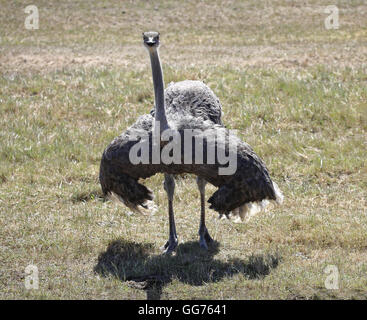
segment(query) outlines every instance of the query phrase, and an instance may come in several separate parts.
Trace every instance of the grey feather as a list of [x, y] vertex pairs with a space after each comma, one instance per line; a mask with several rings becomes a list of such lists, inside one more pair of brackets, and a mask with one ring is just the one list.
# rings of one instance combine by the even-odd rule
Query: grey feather
[[[237, 143], [237, 171], [232, 175], [218, 175], [218, 168], [223, 167], [216, 158], [216, 164], [207, 164], [204, 160], [204, 164], [142, 164], [132, 165], [129, 159], [130, 148], [138, 141], [131, 140], [131, 136], [136, 136], [140, 131], [148, 130], [150, 140], [152, 133], [151, 129], [154, 118], [150, 115], [144, 115], [139, 118], [136, 123], [115, 139], [105, 150], [102, 157], [100, 169], [100, 179], [103, 191], [106, 194], [113, 192], [119, 196], [129, 207], [136, 208], [145, 205], [146, 201], [152, 199], [151, 191], [139, 183], [139, 179], [145, 179], [157, 173], [167, 173], [171, 174], [192, 173], [203, 178], [219, 188], [208, 200], [212, 208], [220, 213], [227, 213], [249, 202], [260, 201], [264, 199], [276, 200], [275, 191], [267, 170], [261, 159], [257, 156], [249, 145], [232, 135], [221, 125], [215, 124], [211, 121], [185, 113], [183, 117], [176, 117], [176, 114], [166, 113], [170, 124], [174, 124], [175, 129], [183, 136], [183, 129], [200, 129], [203, 135], [204, 149], [204, 159], [206, 159], [206, 144], [221, 131], [225, 133], [230, 143]], [[221, 147], [226, 144], [217, 139], [215, 147]], [[193, 146], [193, 159], [195, 156], [195, 150]]]

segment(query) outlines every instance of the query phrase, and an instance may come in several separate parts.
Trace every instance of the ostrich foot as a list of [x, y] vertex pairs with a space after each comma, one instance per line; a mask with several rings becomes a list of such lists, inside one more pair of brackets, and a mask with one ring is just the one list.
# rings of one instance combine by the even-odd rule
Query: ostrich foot
[[199, 241], [200, 247], [206, 250], [208, 250], [208, 243], [214, 242], [210, 235], [206, 227], [205, 228], [202, 232], [199, 233], [200, 239]]
[[163, 250], [163, 255], [168, 255], [172, 253], [176, 248], [178, 244], [178, 239], [176, 238], [170, 238], [166, 243], [165, 245], [161, 247], [161, 250]]

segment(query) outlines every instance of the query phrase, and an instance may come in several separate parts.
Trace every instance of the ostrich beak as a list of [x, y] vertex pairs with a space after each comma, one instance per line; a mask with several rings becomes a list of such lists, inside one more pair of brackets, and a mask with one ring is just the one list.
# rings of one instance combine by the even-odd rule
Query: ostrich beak
[[153, 37], [150, 37], [146, 42], [147, 45], [149, 46], [153, 46], [155, 43], [155, 41]]

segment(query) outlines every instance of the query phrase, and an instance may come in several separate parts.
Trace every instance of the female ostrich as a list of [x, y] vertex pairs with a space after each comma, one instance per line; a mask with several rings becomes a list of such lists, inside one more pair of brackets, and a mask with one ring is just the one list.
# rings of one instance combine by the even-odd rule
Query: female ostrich
[[[215, 124], [222, 125], [221, 117], [222, 113], [221, 105], [219, 100], [209, 87], [202, 82], [188, 80], [170, 84], [164, 93], [164, 87], [163, 74], [158, 52], [159, 44], [159, 32], [145, 32], [143, 35], [143, 42], [149, 53], [150, 57], [152, 72], [155, 97], [155, 105], [157, 110], [152, 110], [151, 114], [155, 116], [155, 120], [160, 122], [160, 131], [162, 132], [168, 128], [167, 118], [184, 117], [188, 114], [194, 117], [209, 121]], [[173, 251], [178, 243], [174, 218], [173, 205], [173, 199], [175, 184], [173, 175], [165, 174], [164, 184], [164, 188], [167, 193], [168, 201], [170, 234], [169, 239], [163, 247], [167, 252]], [[208, 249], [207, 243], [212, 241], [205, 224], [205, 190], [206, 180], [198, 176], [196, 180], [200, 194], [201, 202], [200, 224], [199, 228], [200, 246], [205, 249]]]
[[[139, 117], [137, 121], [121, 135], [113, 140], [103, 153], [100, 168], [100, 181], [104, 194], [114, 194], [129, 207], [135, 210], [147, 209], [149, 200], [154, 199], [151, 191], [137, 181], [141, 178], [145, 179], [159, 172], [165, 174], [164, 187], [168, 196], [169, 222], [169, 239], [165, 246], [165, 253], [171, 253], [177, 245], [177, 238], [172, 204], [175, 184], [172, 174], [192, 173], [198, 176], [197, 180], [201, 196], [201, 217], [199, 233], [201, 246], [207, 249], [207, 243], [212, 240], [205, 225], [205, 186], [206, 180], [219, 188], [209, 199], [210, 207], [222, 214], [228, 215], [232, 211], [247, 205], [251, 202], [260, 202], [265, 199], [274, 200], [281, 202], [282, 196], [278, 188], [271, 180], [265, 165], [249, 146], [230, 133], [221, 124], [221, 109], [219, 101], [211, 90], [201, 82], [195, 81], [185, 81], [170, 85], [164, 93], [163, 76], [158, 53], [159, 39], [159, 34], [155, 32], [144, 33], [144, 44], [148, 50], [150, 55], [153, 77], [155, 100], [154, 119], [151, 114]], [[197, 137], [201, 137], [204, 163], [185, 162], [184, 158], [185, 150], [181, 150], [181, 162], [167, 164], [163, 162], [133, 163], [130, 158], [131, 152], [141, 142], [147, 141], [149, 147], [148, 158], [153, 160], [153, 149], [158, 137], [159, 151], [166, 144], [160, 135], [168, 129], [172, 129], [182, 137], [187, 129], [201, 130]], [[218, 173], [224, 166], [216, 156], [214, 162], [209, 162], [208, 145], [214, 145], [216, 149], [228, 152], [228, 145], [236, 145], [236, 149], [231, 155], [236, 158], [237, 167], [235, 173], [228, 175], [222, 175]], [[192, 157], [196, 159], [196, 151], [194, 147]], [[143, 139], [144, 134], [148, 136]]]

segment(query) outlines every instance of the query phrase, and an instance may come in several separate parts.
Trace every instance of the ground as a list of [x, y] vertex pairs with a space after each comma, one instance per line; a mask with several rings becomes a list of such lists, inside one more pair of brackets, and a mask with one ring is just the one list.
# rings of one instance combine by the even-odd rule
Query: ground
[[[76, 1], [36, 1], [39, 12], [39, 30], [27, 30], [24, 25], [26, 1], [2, 1], [0, 16], [0, 225], [0, 299], [8, 299], [367, 299], [367, 174], [366, 159], [367, 137], [367, 7], [366, 1], [255, 1]], [[159, 247], [168, 239], [167, 201], [160, 174], [145, 181], [154, 192], [158, 211], [153, 215], [131, 215], [127, 207], [103, 198], [98, 180], [99, 162], [104, 148], [140, 115], [148, 112], [153, 107], [153, 91], [148, 54], [142, 46], [141, 31], [158, 30], [161, 34], [161, 55], [166, 83], [187, 79], [203, 80], [217, 94], [223, 105], [223, 122], [254, 148], [285, 195], [284, 205], [277, 207], [273, 206], [254, 217], [247, 223], [237, 224], [230, 220], [218, 220], [216, 213], [208, 209], [207, 227], [216, 241], [206, 253], [198, 245], [200, 203], [194, 176], [178, 176], [174, 203], [179, 244], [176, 255], [162, 258]], [[325, 7], [334, 3], [339, 10], [339, 29], [327, 29]], [[27, 265], [37, 266], [39, 274], [39, 289], [25, 289]], [[332, 290], [328, 284], [335, 273], [339, 278]], [[214, 186], [207, 186], [207, 196], [215, 191]]]

